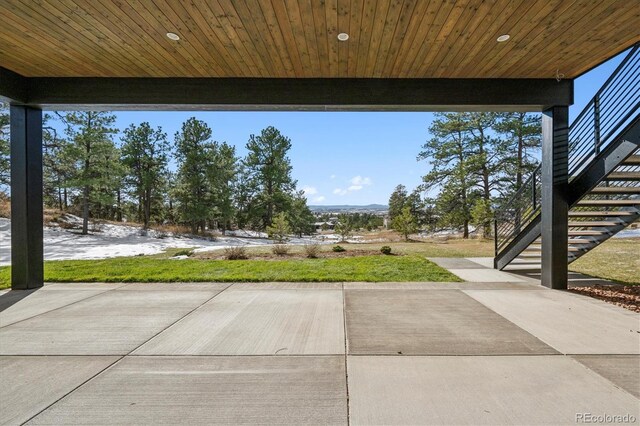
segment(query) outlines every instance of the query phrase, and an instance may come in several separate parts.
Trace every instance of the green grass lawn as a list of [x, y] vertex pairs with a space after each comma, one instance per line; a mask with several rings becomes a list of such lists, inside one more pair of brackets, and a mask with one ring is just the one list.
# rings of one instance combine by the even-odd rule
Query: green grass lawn
[[[270, 260], [199, 260], [195, 259], [175, 260], [163, 259], [155, 257], [128, 257], [98, 260], [45, 261], [45, 281], [50, 282], [226, 282], [265, 282], [274, 281], [297, 282], [325, 282], [358, 281], [378, 282], [393, 281], [403, 282], [414, 281], [459, 282], [459, 278], [422, 257], [417, 255], [404, 256], [368, 256], [345, 258]], [[0, 268], [0, 287], [10, 287], [10, 267]]]

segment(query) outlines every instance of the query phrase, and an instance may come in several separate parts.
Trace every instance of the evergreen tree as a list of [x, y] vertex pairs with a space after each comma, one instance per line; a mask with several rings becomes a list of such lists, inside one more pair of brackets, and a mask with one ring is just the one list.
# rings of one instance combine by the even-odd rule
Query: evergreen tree
[[286, 242], [291, 231], [291, 228], [285, 213], [282, 212], [277, 214], [274, 218], [273, 223], [267, 227], [267, 232], [270, 238], [274, 239], [278, 243], [282, 243]]
[[271, 223], [276, 212], [287, 211], [291, 200], [291, 194], [295, 191], [296, 183], [291, 176], [292, 167], [287, 154], [292, 145], [290, 139], [281, 134], [279, 130], [271, 126], [263, 130], [259, 136], [251, 135], [246, 146], [248, 153], [244, 161], [244, 165], [249, 176], [249, 183], [253, 188], [256, 199], [251, 201], [250, 216], [261, 219], [262, 230]]
[[262, 223], [258, 216], [254, 213], [253, 206], [256, 196], [257, 188], [253, 185], [253, 181], [248, 169], [241, 161], [238, 166], [238, 171], [235, 179], [233, 191], [234, 195], [235, 216], [238, 228], [243, 229], [249, 227], [253, 229], [259, 229]]
[[314, 229], [315, 218], [308, 206], [306, 197], [304, 195], [304, 191], [299, 191], [293, 196], [287, 216], [293, 233], [301, 237], [305, 234], [310, 234]]
[[223, 235], [230, 228], [232, 219], [235, 213], [234, 200], [234, 192], [236, 176], [238, 171], [238, 159], [235, 153], [235, 147], [223, 143], [221, 144], [213, 144], [212, 149], [214, 157], [213, 167], [209, 169], [209, 177], [214, 195], [215, 218], [222, 230]]
[[169, 147], [166, 134], [159, 128], [153, 130], [148, 122], [144, 122], [137, 126], [132, 123], [124, 132], [121, 149], [122, 161], [127, 171], [125, 182], [138, 203], [138, 220], [142, 221], [144, 230], [148, 229], [152, 213], [152, 208], [155, 201], [156, 207], [159, 201], [158, 193], [163, 192], [168, 163]]
[[500, 160], [505, 165], [505, 176], [510, 179], [508, 184], [504, 185], [501, 192], [505, 196], [516, 191], [521, 187], [526, 176], [530, 175], [539, 164], [536, 154], [541, 150], [541, 115], [518, 112], [500, 114], [499, 120], [495, 126], [495, 130], [504, 137], [501, 148], [502, 156]]
[[389, 202], [389, 219], [393, 222], [394, 219], [401, 214], [404, 207], [407, 201], [407, 190], [405, 186], [400, 184], [395, 188], [390, 197]]
[[342, 214], [338, 216], [338, 221], [335, 226], [335, 230], [341, 237], [341, 242], [345, 242], [353, 233], [354, 229], [354, 223], [352, 215]]
[[417, 230], [417, 224], [414, 215], [413, 215], [409, 206], [402, 207], [401, 214], [395, 217], [392, 223], [393, 228], [397, 230], [400, 234], [404, 236], [405, 241], [409, 241], [409, 235], [415, 233]]
[[210, 171], [214, 166], [213, 147], [211, 140], [212, 132], [205, 122], [192, 117], [183, 123], [181, 132], [177, 132], [175, 136], [176, 155], [179, 165], [177, 175], [177, 187], [175, 193], [180, 219], [191, 227], [192, 232], [205, 231], [206, 223], [212, 216], [212, 193]]
[[5, 103], [0, 103], [0, 192], [10, 185], [10, 148], [9, 131], [10, 121], [8, 107]]
[[475, 151], [473, 155], [467, 158], [476, 180], [476, 186], [480, 191], [483, 201], [480, 205], [489, 212], [483, 216], [486, 220], [482, 223], [476, 225], [483, 227], [483, 235], [487, 236], [491, 234], [491, 206], [492, 192], [499, 189], [505, 183], [504, 166], [501, 149], [503, 145], [499, 139], [491, 136], [492, 129], [498, 118], [498, 113], [477, 112], [479, 113], [469, 113], [462, 115], [467, 125], [472, 145]]
[[66, 124], [66, 132], [69, 142], [67, 154], [73, 165], [73, 173], [67, 183], [68, 187], [79, 189], [83, 221], [82, 234], [88, 234], [88, 222], [92, 209], [100, 211], [105, 206], [113, 206], [117, 179], [120, 175], [119, 156], [111, 136], [118, 131], [112, 127], [115, 122], [115, 116], [107, 112], [89, 112], [72, 112], [64, 115], [63, 119]]
[[470, 137], [467, 124], [462, 113], [437, 113], [436, 118], [428, 130], [434, 136], [422, 146], [422, 150], [418, 156], [418, 160], [428, 160], [432, 166], [432, 170], [422, 178], [426, 189], [441, 188], [436, 204], [440, 218], [440, 223], [445, 226], [463, 227], [463, 238], [469, 238], [469, 225], [471, 218], [471, 208], [474, 203], [473, 190], [475, 183], [473, 175], [475, 163], [469, 158], [475, 155], [475, 148]]
[[43, 192], [45, 205], [57, 208], [62, 211], [66, 210], [69, 204], [69, 180], [73, 173], [73, 160], [71, 157], [69, 142], [60, 136], [55, 128], [47, 125], [54, 118], [46, 113], [43, 118]]

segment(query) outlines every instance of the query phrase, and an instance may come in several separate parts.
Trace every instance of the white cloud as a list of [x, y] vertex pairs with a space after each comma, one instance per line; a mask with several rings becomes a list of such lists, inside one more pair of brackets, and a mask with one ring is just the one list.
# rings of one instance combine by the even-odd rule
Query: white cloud
[[318, 193], [318, 191], [315, 187], [311, 186], [306, 186], [302, 188], [303, 193], [308, 196], [310, 195], [314, 195]]
[[336, 178], [336, 176], [337, 175], [334, 174], [330, 175], [330, 179], [332, 179], [332, 180]]
[[318, 196], [313, 199], [313, 202], [321, 202], [325, 200], [326, 199], [325, 196]]
[[351, 180], [352, 185], [355, 186], [360, 186], [359, 190], [363, 186], [367, 186], [372, 184], [372, 180], [368, 177], [363, 177], [359, 175], [354, 177]]
[[358, 191], [362, 190], [365, 186], [369, 186], [373, 184], [371, 178], [358, 175], [354, 177], [350, 180], [351, 185], [345, 189], [339, 188], [334, 189], [333, 193], [337, 195], [341, 195], [342, 196], [352, 192]]

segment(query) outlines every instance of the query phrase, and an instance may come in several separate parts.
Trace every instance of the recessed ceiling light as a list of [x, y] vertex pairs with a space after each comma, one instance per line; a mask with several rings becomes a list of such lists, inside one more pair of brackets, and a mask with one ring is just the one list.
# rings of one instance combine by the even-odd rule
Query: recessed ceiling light
[[172, 32], [168, 32], [167, 34], [166, 32], [166, 36], [170, 39], [174, 41], [176, 41], [180, 40], [180, 38], [178, 34]]
[[349, 39], [349, 35], [346, 33], [339, 33], [337, 37], [339, 41], [347, 41]]
[[504, 42], [510, 39], [510, 35], [508, 34], [503, 34], [505, 35], [501, 35], [497, 38], [497, 42]]

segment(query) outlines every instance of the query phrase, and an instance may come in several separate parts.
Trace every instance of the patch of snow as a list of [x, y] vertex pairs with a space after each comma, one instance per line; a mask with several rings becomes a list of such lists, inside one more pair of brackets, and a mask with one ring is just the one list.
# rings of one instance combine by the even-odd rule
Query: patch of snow
[[[90, 235], [81, 235], [79, 229], [64, 229], [58, 225], [46, 226], [43, 233], [45, 260], [99, 259], [116, 257], [158, 254], [170, 248], [189, 248], [196, 252], [203, 252], [237, 246], [261, 246], [273, 244], [266, 234], [253, 231], [232, 231], [215, 239], [200, 238], [193, 236], [178, 236], [150, 230], [144, 233], [139, 227], [118, 224], [104, 223], [90, 226]], [[0, 266], [10, 265], [11, 240], [10, 219], [0, 218]], [[314, 243], [331, 244], [335, 239], [321, 239], [319, 235], [290, 239], [287, 244], [298, 245]], [[83, 220], [72, 215], [62, 215], [59, 222], [80, 227]], [[180, 260], [183, 256], [176, 256]]]
[[613, 238], [640, 238], [640, 228], [635, 228], [637, 229], [626, 229], [621, 231], [615, 235], [614, 234]]
[[226, 231], [226, 235], [228, 236], [232, 236], [250, 238], [268, 238], [268, 237], [267, 233], [257, 231], [247, 230], [232, 230], [230, 231]]

